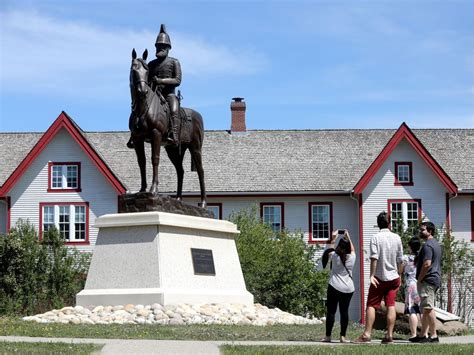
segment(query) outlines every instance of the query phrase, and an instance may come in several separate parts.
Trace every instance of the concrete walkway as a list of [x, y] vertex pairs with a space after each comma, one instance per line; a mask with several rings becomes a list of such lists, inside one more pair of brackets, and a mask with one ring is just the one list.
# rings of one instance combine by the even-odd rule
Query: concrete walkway
[[[119, 339], [69, 338], [51, 338], [35, 337], [13, 336], [0, 336], [0, 341], [15, 342], [56, 342], [80, 344], [106, 344], [102, 349], [101, 354], [200, 354], [219, 354], [219, 346], [224, 345], [271, 345], [290, 346], [294, 345], [311, 346], [345, 346], [337, 342], [329, 343], [315, 342], [287, 341], [193, 341], [171, 340], [123, 340]], [[474, 344], [474, 335], [467, 336], [445, 337], [440, 338], [440, 343], [445, 344]], [[395, 341], [395, 344], [409, 344], [409, 341]], [[373, 341], [372, 344], [380, 344], [380, 341]]]

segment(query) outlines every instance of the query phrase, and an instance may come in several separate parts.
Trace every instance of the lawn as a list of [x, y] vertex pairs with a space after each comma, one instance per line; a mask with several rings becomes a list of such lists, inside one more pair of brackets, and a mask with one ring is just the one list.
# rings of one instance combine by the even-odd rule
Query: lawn
[[220, 348], [222, 354], [227, 355], [242, 355], [257, 354], [261, 355], [270, 354], [334, 354], [365, 354], [363, 355], [396, 354], [404, 355], [411, 354], [468, 354], [470, 355], [474, 353], [474, 345], [435, 344], [431, 345], [424, 344], [404, 345], [382, 345], [374, 344], [372, 345], [352, 345], [330, 346], [233, 346], [227, 345]]
[[18, 342], [0, 342], [0, 354], [75, 354], [99, 354], [102, 347], [102, 345], [92, 344], [78, 344], [56, 343], [40, 343]]
[[[120, 325], [116, 324], [104, 325], [88, 325], [58, 324], [54, 323], [44, 324], [23, 321], [19, 318], [0, 317], [0, 335], [6, 336], [10, 335], [40, 337], [104, 338], [129, 339], [193, 340], [244, 340], [307, 341], [318, 341], [325, 335], [325, 325], [278, 325], [262, 327], [258, 326], [216, 325], [189, 325], [181, 326], [159, 325]], [[350, 339], [354, 339], [361, 334], [363, 328], [359, 325], [354, 323], [349, 326], [347, 334]], [[374, 331], [373, 339], [382, 339], [383, 331]], [[339, 328], [335, 326], [333, 333], [336, 338], [339, 333]], [[406, 339], [406, 335], [396, 335], [395, 338]]]

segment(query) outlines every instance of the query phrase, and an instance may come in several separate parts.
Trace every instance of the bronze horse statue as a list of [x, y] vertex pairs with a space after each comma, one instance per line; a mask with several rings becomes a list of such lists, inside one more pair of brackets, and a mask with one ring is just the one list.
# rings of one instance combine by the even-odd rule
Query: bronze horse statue
[[160, 149], [163, 144], [169, 158], [177, 171], [177, 199], [181, 201], [184, 171], [183, 166], [183, 160], [186, 150], [190, 150], [191, 158], [191, 171], [197, 171], [199, 179], [201, 195], [200, 207], [205, 208], [207, 204], [204, 179], [204, 172], [202, 162], [202, 147], [204, 136], [203, 120], [201, 114], [194, 110], [184, 107], [185, 114], [191, 119], [181, 118], [181, 127], [179, 135], [179, 144], [168, 144], [166, 138], [168, 134], [170, 124], [168, 107], [166, 102], [159, 92], [155, 92], [148, 83], [148, 66], [146, 62], [148, 54], [147, 49], [139, 59], [133, 49], [130, 76], [130, 84], [132, 103], [132, 114], [136, 118], [130, 128], [131, 132], [131, 137], [136, 154], [141, 176], [141, 187], [140, 192], [144, 192], [147, 188], [146, 169], [145, 142], [151, 143], [153, 173], [152, 182], [149, 192], [158, 194], [158, 168], [160, 157]]

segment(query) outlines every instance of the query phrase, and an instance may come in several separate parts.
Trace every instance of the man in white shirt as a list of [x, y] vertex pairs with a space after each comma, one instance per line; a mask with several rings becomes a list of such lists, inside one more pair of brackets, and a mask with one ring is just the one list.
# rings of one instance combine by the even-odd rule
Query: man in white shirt
[[370, 243], [370, 285], [368, 293], [366, 315], [366, 323], [364, 333], [354, 342], [359, 343], [367, 343], [371, 342], [371, 333], [375, 317], [375, 310], [379, 308], [383, 298], [387, 309], [387, 333], [382, 342], [384, 344], [393, 343], [393, 330], [396, 316], [395, 305], [395, 300], [400, 284], [399, 270], [403, 261], [403, 249], [400, 236], [392, 232], [388, 229], [389, 223], [389, 218], [386, 212], [381, 212], [377, 218], [377, 224], [381, 231], [373, 236]]

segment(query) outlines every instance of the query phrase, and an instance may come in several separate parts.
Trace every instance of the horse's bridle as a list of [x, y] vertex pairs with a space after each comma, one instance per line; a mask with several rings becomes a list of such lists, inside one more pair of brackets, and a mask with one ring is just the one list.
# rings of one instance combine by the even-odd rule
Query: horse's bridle
[[[152, 100], [153, 102], [153, 96], [149, 104], [148, 100], [149, 101], [148, 99], [150, 95], [150, 91], [154, 91], [152, 90], [149, 90], [146, 95], [145, 105], [145, 109], [143, 113], [140, 115], [136, 112], [135, 111], [136, 101], [135, 99], [133, 103], [132, 101], [132, 111], [135, 112], [135, 113], [139, 119], [143, 119], [144, 117], [148, 112], [151, 106]], [[146, 86], [150, 89], [152, 88], [149, 86], [147, 81], [141, 79], [136, 81], [134, 79], [133, 84], [135, 91], [138, 83], [145, 83]]]

